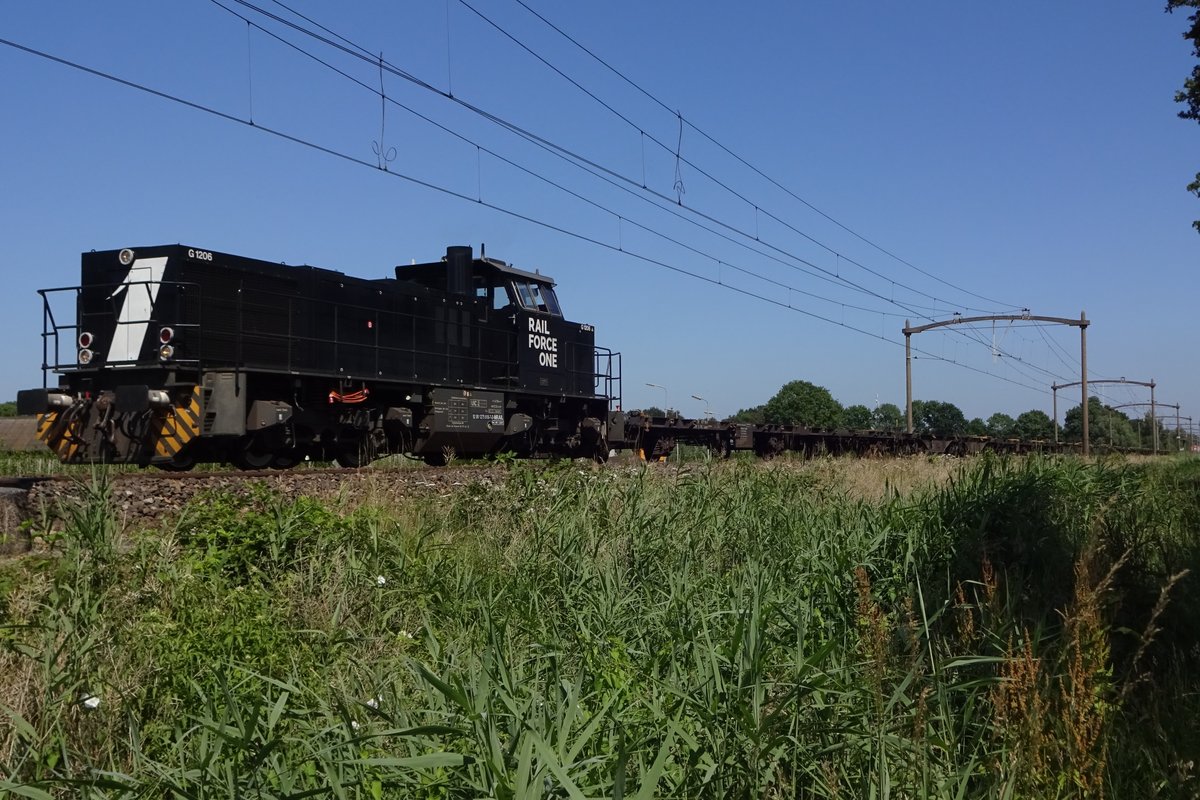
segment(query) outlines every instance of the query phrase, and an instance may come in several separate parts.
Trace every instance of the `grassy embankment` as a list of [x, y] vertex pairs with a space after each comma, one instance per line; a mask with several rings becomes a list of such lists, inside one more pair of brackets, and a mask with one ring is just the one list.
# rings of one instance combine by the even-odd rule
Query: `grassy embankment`
[[0, 784], [23, 796], [296, 797], [1194, 797], [1200, 790], [1200, 703], [1195, 675], [1200, 662], [1200, 462], [1083, 464], [1072, 460], [983, 458], [949, 466], [924, 460], [590, 470], [566, 464], [544, 469], [514, 466], [504, 487], [478, 483], [455, 493], [386, 504], [368, 494], [332, 503], [284, 500], [262, 492], [207, 497], [168, 531], [117, 531], [101, 482], [56, 532], [41, 532], [43, 549], [0, 567]]

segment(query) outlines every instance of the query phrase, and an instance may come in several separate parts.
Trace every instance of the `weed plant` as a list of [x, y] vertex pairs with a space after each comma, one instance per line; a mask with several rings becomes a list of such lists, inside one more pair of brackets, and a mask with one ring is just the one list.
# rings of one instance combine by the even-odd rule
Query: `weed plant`
[[1200, 792], [1197, 684], [1200, 541], [1200, 465], [1195, 461], [1129, 462], [980, 458], [945, 467], [915, 490], [898, 472], [929, 469], [928, 462], [877, 462], [874, 490], [863, 462], [832, 460], [811, 465], [696, 462], [617, 469], [511, 464], [503, 485], [477, 481], [446, 495], [339, 509], [307, 498], [287, 500], [265, 490], [204, 496], [170, 530], [118, 532], [102, 478], [47, 539], [42, 553], [5, 564], [0, 601], [0, 789], [22, 797], [300, 798], [631, 797], [969, 798], [1194, 797]]

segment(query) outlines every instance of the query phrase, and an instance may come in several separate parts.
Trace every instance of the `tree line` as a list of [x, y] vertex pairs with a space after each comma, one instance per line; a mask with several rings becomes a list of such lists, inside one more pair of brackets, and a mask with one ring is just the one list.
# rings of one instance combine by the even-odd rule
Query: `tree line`
[[[907, 428], [904, 409], [893, 403], [882, 403], [872, 409], [860, 404], [844, 406], [824, 387], [800, 379], [785, 384], [767, 403], [740, 410], [725, 421], [759, 424], [798, 425], [813, 429], [901, 432]], [[1054, 440], [1054, 421], [1043, 410], [1031, 409], [1013, 417], [1000, 411], [985, 418], [969, 418], [953, 403], [933, 400], [913, 400], [913, 431], [918, 434], [945, 437], [971, 435], [1030, 440]], [[1093, 444], [1135, 448], [1152, 446], [1155, 426], [1159, 429], [1160, 442], [1165, 446], [1176, 434], [1169, 434], [1160, 421], [1152, 421], [1148, 412], [1143, 418], [1131, 419], [1119, 410], [1105, 405], [1095, 396], [1089, 399], [1089, 439]], [[1069, 442], [1082, 440], [1082, 405], [1067, 410], [1060, 428], [1060, 439]], [[678, 415], [675, 411], [651, 406], [642, 412], [652, 416]]]

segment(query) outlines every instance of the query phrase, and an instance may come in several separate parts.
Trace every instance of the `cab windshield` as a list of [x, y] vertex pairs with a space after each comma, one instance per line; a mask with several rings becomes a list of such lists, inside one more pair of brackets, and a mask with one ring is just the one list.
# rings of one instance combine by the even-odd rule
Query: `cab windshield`
[[526, 281], [514, 281], [514, 288], [522, 306], [531, 311], [538, 311], [561, 317], [562, 313], [552, 286]]

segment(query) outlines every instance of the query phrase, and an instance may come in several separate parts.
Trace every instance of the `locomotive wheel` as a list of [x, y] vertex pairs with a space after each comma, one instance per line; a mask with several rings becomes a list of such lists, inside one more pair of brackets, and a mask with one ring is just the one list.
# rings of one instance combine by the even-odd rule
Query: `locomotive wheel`
[[360, 448], [350, 445], [340, 450], [334, 457], [334, 462], [340, 467], [350, 469], [355, 469], [363, 467], [370, 463], [373, 459]]
[[387, 439], [381, 430], [374, 430], [350, 441], [340, 442], [334, 460], [340, 467], [356, 469], [364, 467], [388, 452]]
[[256, 438], [252, 436], [242, 440], [238, 449], [233, 458], [234, 464], [240, 469], [247, 471], [265, 470], [270, 467], [277, 456], [277, 454], [268, 449]]
[[170, 472], [182, 472], [191, 470], [197, 462], [194, 457], [185, 452], [183, 453], [177, 453], [170, 461], [156, 464], [159, 469]]
[[285, 470], [293, 468], [302, 460], [302, 456], [295, 451], [284, 451], [273, 456], [270, 465], [271, 468], [279, 470]]

